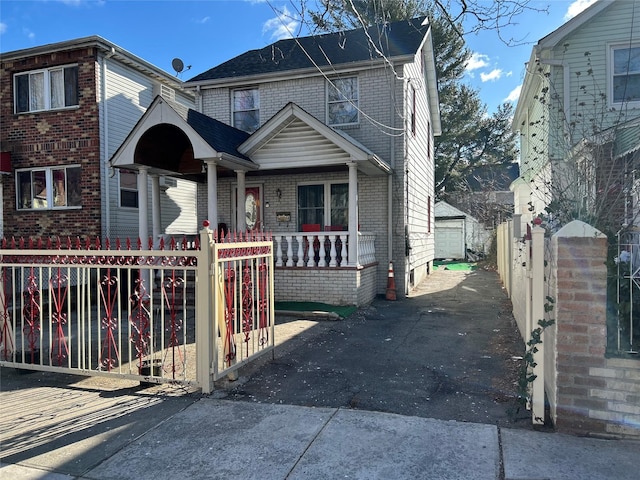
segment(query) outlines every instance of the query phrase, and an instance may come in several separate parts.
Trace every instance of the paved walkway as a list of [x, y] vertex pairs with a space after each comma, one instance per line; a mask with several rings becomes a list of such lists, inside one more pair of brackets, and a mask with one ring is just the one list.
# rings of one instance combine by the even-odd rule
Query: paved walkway
[[0, 369], [0, 479], [7, 479], [163, 479], [167, 478], [320, 479], [511, 479], [515, 480], [568, 479], [638, 479], [639, 442], [583, 438], [533, 430], [527, 419], [509, 412], [514, 400], [510, 364], [514, 361], [507, 302], [492, 272], [437, 272], [409, 299], [396, 302], [378, 301], [352, 318], [338, 322], [290, 319], [280, 322], [275, 361], [268, 358], [243, 371], [236, 382], [221, 382], [210, 397], [172, 385], [147, 386], [104, 378], [83, 378], [39, 372], [25, 375], [10, 369]]

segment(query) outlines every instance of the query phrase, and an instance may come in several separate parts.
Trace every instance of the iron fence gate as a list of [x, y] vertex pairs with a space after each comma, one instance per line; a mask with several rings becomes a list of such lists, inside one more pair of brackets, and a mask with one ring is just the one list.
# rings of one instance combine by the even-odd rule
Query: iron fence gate
[[194, 243], [172, 240], [153, 249], [151, 242], [145, 250], [139, 241], [135, 247], [130, 242], [101, 245], [99, 241], [92, 242], [3, 240], [0, 252], [0, 367], [128, 378], [154, 383], [173, 382], [198, 385], [206, 394], [212, 390], [214, 381], [274, 347], [273, 251], [271, 238], [267, 236], [239, 235], [217, 238], [217, 234], [205, 228]]

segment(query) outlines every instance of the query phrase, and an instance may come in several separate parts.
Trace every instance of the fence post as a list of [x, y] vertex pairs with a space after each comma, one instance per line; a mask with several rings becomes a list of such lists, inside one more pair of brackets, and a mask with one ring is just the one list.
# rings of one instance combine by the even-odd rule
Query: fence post
[[[537, 328], [539, 320], [544, 320], [544, 305], [544, 228], [537, 226], [533, 226], [532, 230], [531, 251], [531, 277], [532, 284], [531, 291], [532, 295], [531, 306], [531, 326], [530, 330]], [[534, 353], [534, 361], [536, 365], [532, 372], [535, 376], [532, 386], [532, 420], [534, 424], [543, 424], [545, 416], [544, 393], [545, 393], [544, 380], [544, 332], [539, 339], [543, 342], [537, 345], [537, 352]], [[527, 331], [527, 336], [531, 339], [531, 331]]]
[[212, 312], [215, 311], [213, 304], [214, 300], [211, 270], [212, 266], [211, 252], [212, 248], [212, 232], [206, 225], [200, 232], [201, 254], [198, 259], [196, 282], [196, 376], [203, 393], [207, 394], [212, 392], [213, 386], [211, 371], [215, 347], [215, 337], [212, 325]]

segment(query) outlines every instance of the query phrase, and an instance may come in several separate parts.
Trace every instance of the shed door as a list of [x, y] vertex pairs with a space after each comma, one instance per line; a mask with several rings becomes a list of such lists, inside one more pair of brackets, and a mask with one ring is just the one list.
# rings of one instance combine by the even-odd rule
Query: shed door
[[456, 219], [454, 220], [436, 220], [435, 225], [435, 259], [465, 259], [465, 246], [464, 219]]

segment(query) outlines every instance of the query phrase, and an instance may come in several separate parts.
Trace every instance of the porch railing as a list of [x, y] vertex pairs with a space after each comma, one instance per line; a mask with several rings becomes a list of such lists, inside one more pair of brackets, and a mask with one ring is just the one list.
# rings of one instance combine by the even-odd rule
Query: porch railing
[[[351, 264], [355, 265], [350, 256], [349, 241], [349, 232], [297, 232], [273, 233], [273, 238], [275, 250], [275, 267], [301, 267], [305, 268], [322, 267], [330, 268], [337, 267], [345, 267]], [[375, 234], [371, 233], [358, 232], [358, 264], [363, 265], [375, 262]]]

